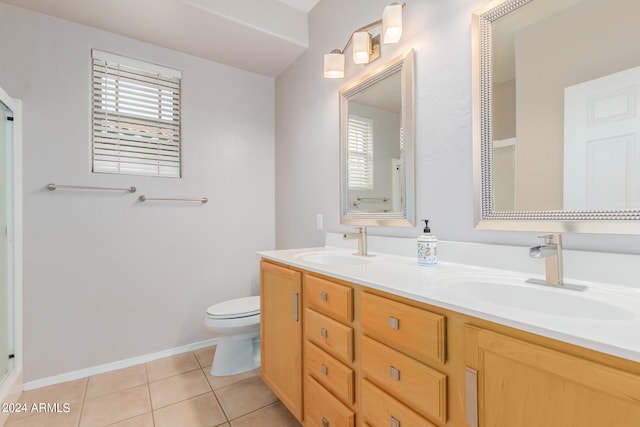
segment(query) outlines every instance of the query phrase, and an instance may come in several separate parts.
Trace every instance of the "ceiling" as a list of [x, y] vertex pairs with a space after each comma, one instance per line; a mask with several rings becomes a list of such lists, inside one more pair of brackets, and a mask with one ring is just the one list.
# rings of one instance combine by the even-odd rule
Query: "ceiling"
[[270, 77], [277, 77], [308, 48], [308, 13], [320, 0], [68, 0], [0, 0], [2, 2], [143, 41]]

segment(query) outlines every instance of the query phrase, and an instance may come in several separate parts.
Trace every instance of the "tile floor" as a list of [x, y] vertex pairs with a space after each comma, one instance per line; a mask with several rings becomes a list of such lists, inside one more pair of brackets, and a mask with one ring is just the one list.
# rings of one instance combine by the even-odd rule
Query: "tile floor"
[[[215, 350], [215, 346], [107, 373], [25, 392], [21, 395], [20, 402], [27, 403], [28, 413], [12, 413], [4, 427], [96, 427], [101, 426], [134, 427], [252, 427], [296, 427], [301, 426], [262, 381], [257, 371], [226, 377], [212, 377], [209, 372]], [[41, 413], [30, 411], [33, 403], [59, 404], [59, 412]], [[65, 411], [64, 404], [68, 404], [69, 410]]]

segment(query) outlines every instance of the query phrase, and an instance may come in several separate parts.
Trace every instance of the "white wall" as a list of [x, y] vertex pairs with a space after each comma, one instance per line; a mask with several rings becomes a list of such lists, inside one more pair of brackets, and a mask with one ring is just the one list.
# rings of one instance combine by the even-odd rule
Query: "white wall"
[[[259, 293], [259, 277], [256, 250], [274, 248], [274, 80], [201, 59], [0, 3], [0, 84], [12, 96], [24, 100], [24, 324], [25, 382], [184, 345], [209, 338], [201, 326], [206, 307], [225, 299]], [[90, 169], [90, 50], [95, 48], [182, 70], [182, 104], [183, 178], [175, 179], [91, 174]], [[137, 186], [137, 194], [70, 190], [46, 191], [47, 183], [117, 186]], [[137, 202], [137, 195], [209, 197], [208, 204], [188, 203]]]
[[[418, 219], [429, 218], [433, 233], [443, 240], [528, 245], [537, 244], [537, 233], [474, 230], [473, 217], [471, 55], [471, 14], [483, 5], [484, 0], [407, 0], [402, 41], [397, 45], [382, 45], [382, 58], [366, 66], [355, 66], [348, 55], [345, 80], [326, 80], [322, 77], [323, 55], [336, 48], [341, 49], [352, 31], [380, 18], [388, 0], [321, 0], [309, 15], [310, 49], [276, 80], [276, 247], [285, 248], [323, 245], [323, 232], [315, 230], [315, 214], [323, 214], [326, 231], [342, 232], [350, 229], [339, 224], [339, 173], [338, 92], [341, 87], [387, 61], [413, 48], [415, 52], [416, 94], [416, 203]], [[640, 253], [640, 236], [617, 235], [565, 235], [567, 248], [616, 252]], [[369, 229], [371, 235], [410, 237], [419, 236], [421, 228], [381, 228]]]

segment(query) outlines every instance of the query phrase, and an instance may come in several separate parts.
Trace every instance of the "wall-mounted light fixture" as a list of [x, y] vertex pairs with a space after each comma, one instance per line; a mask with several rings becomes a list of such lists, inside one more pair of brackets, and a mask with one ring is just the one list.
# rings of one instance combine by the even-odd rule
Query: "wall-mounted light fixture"
[[[400, 40], [402, 33], [402, 14], [407, 4], [393, 3], [385, 7], [382, 19], [374, 22], [356, 30], [352, 34], [342, 51], [335, 49], [328, 54], [324, 54], [324, 78], [343, 78], [345, 65], [345, 53], [349, 46], [352, 45], [353, 59], [354, 63], [359, 64], [367, 64], [380, 57], [380, 47], [381, 37], [384, 44], [396, 43]], [[382, 34], [373, 36], [368, 32], [370, 30], [382, 24]]]

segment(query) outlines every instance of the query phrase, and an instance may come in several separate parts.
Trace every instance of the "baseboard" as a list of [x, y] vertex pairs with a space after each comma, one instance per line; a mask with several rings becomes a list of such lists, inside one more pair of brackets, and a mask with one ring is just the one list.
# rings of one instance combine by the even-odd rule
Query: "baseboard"
[[217, 344], [217, 338], [210, 339], [154, 353], [138, 356], [93, 367], [70, 372], [27, 382], [23, 385], [25, 391], [31, 390], [47, 386], [74, 380], [112, 371], [164, 358], [210, 346]]

